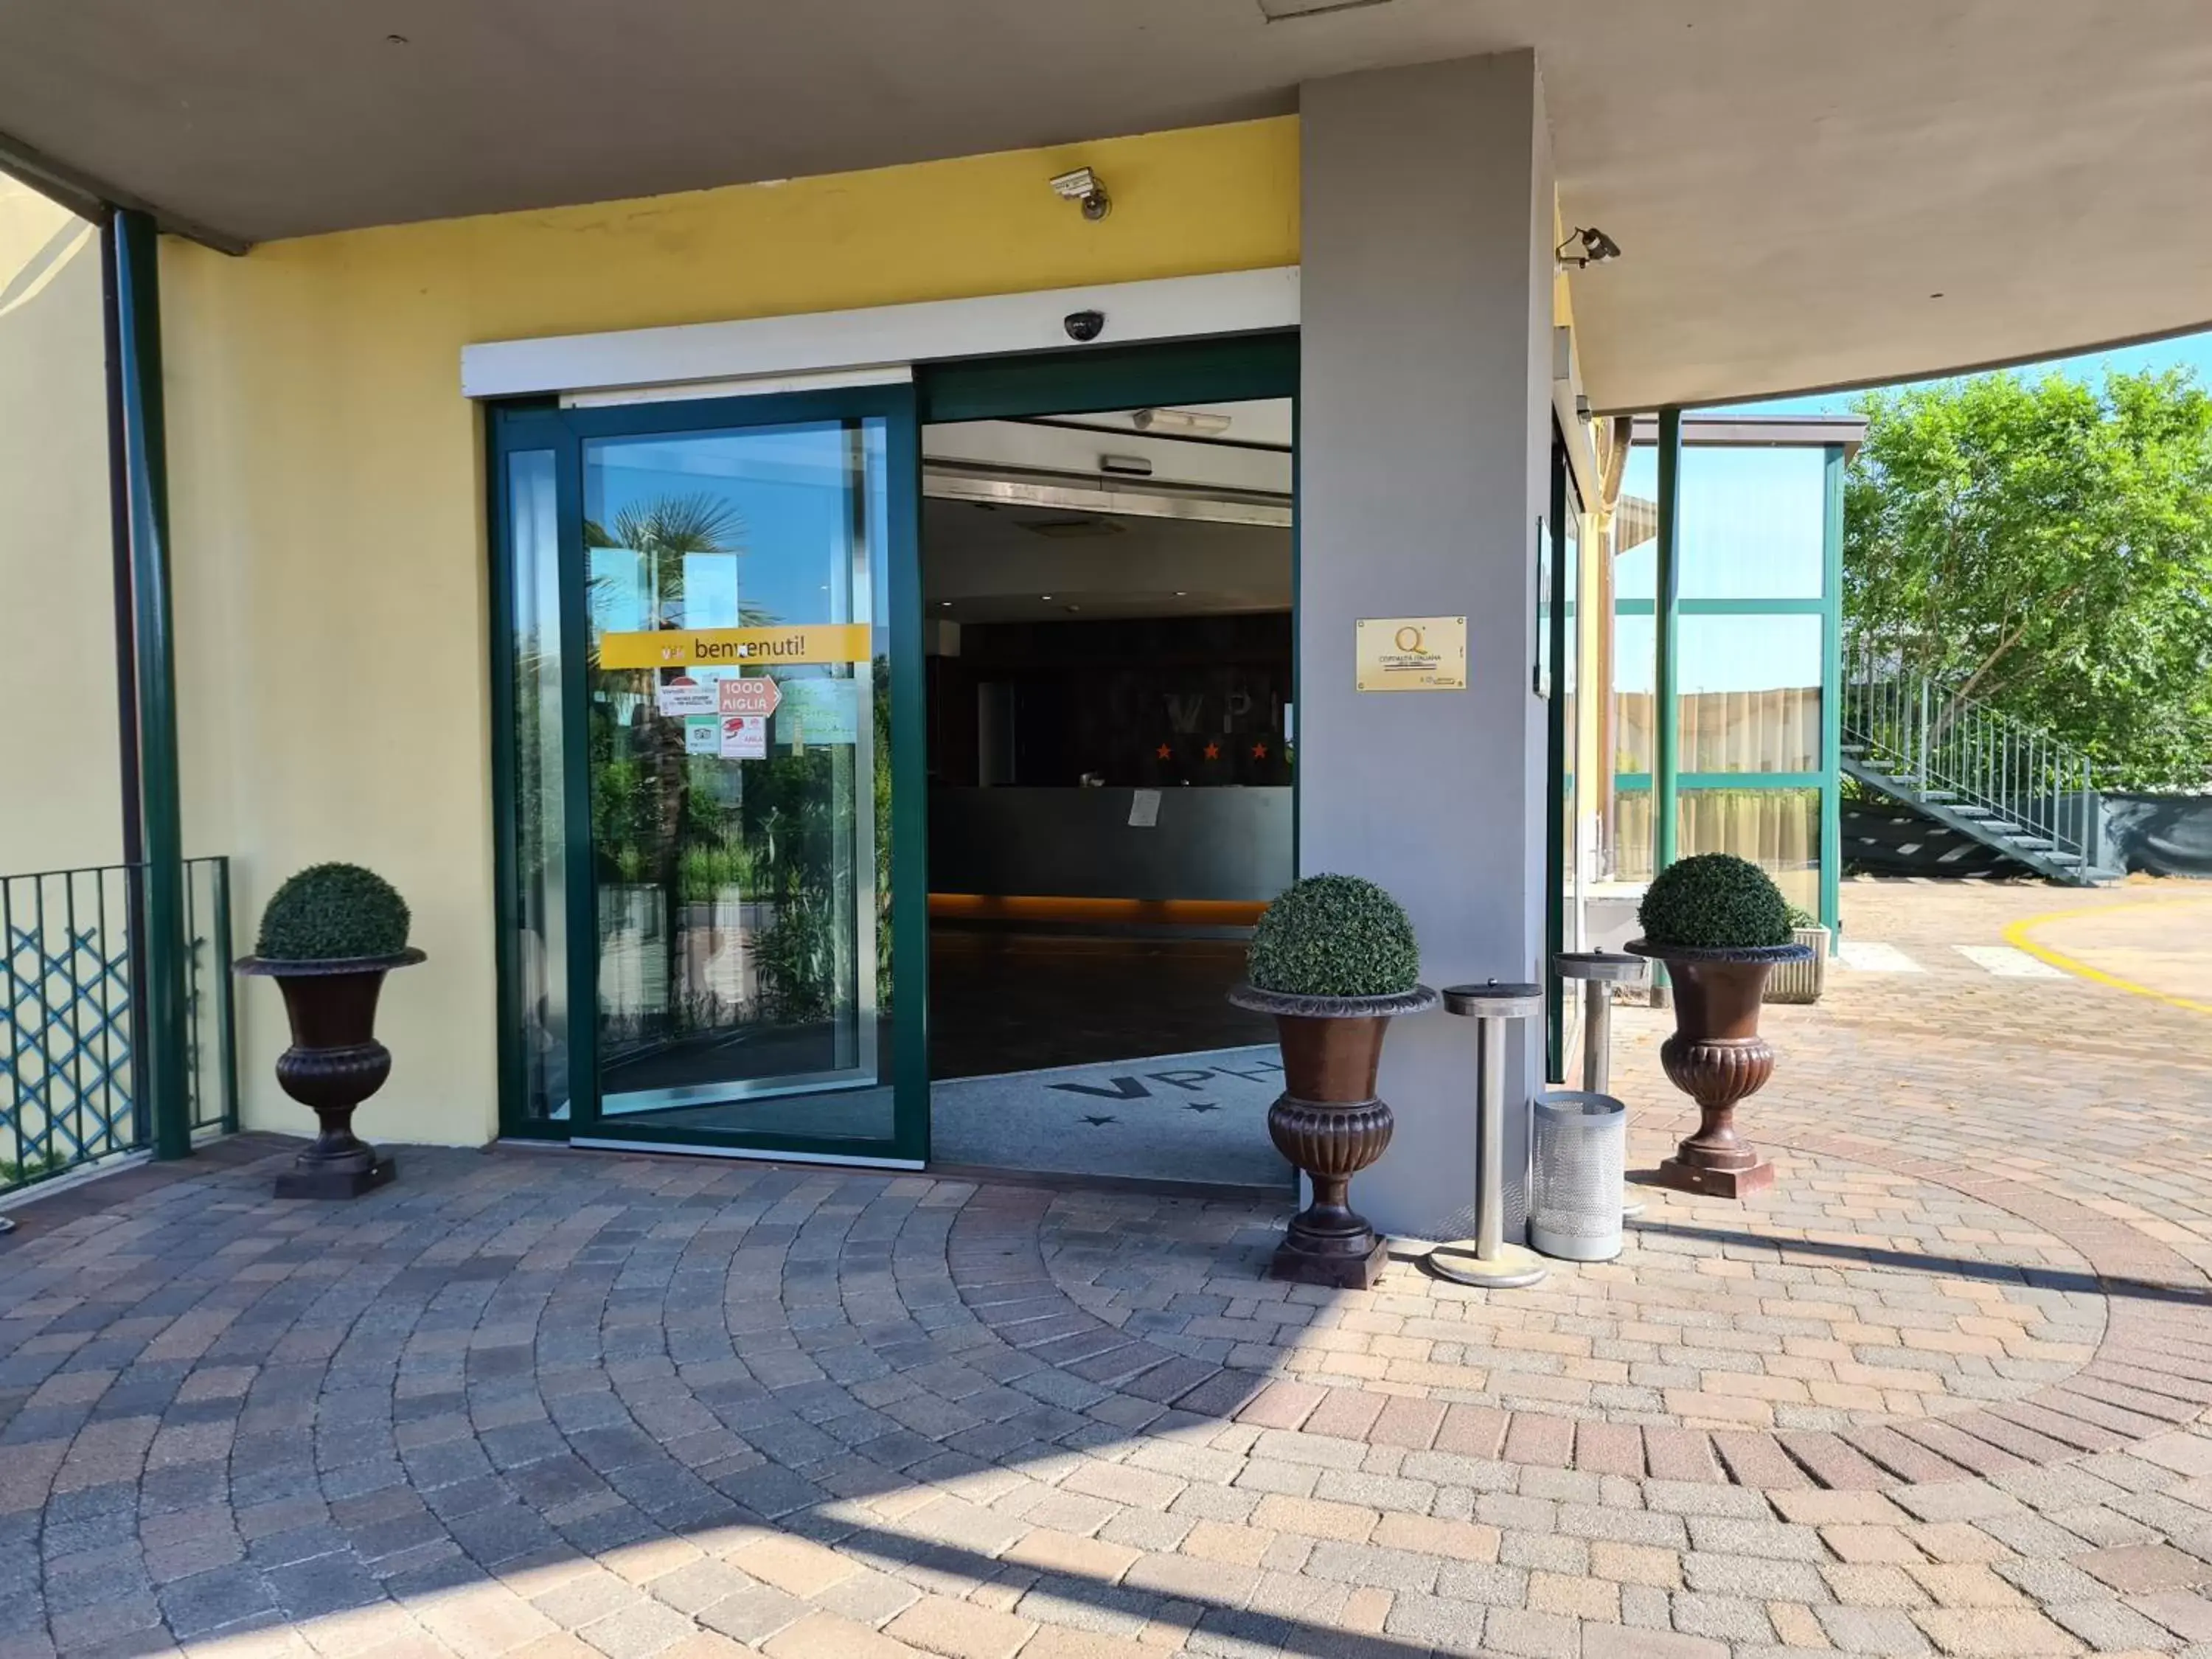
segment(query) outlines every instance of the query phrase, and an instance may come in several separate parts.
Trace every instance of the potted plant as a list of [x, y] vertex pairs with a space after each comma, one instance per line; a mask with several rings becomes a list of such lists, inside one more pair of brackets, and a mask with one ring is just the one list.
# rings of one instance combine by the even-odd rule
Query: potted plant
[[1818, 1002], [1825, 988], [1825, 969], [1830, 947], [1830, 931], [1802, 907], [1789, 907], [1793, 939], [1808, 947], [1812, 954], [1803, 962], [1776, 964], [1764, 988], [1763, 1000], [1769, 1003], [1810, 1005]]
[[1390, 1109], [1375, 1093], [1380, 1054], [1390, 1018], [1436, 1006], [1437, 993], [1419, 983], [1419, 951], [1404, 909], [1380, 887], [1356, 877], [1325, 874], [1299, 879], [1277, 897], [1259, 919], [1248, 959], [1248, 982], [1231, 994], [1236, 1005], [1275, 1017], [1287, 1086], [1268, 1111], [1268, 1129], [1274, 1145], [1312, 1183], [1312, 1202], [1291, 1219], [1271, 1267], [1271, 1277], [1344, 1288], [1367, 1288], [1381, 1273], [1386, 1244], [1347, 1202], [1349, 1178], [1375, 1162], [1388, 1146], [1395, 1127]]
[[397, 1164], [352, 1133], [353, 1109], [386, 1081], [391, 1070], [391, 1054], [374, 1036], [375, 1009], [385, 975], [390, 969], [423, 962], [425, 953], [407, 945], [409, 908], [393, 887], [371, 871], [350, 864], [325, 863], [301, 871], [280, 885], [264, 912], [255, 954], [238, 960], [236, 972], [275, 978], [284, 998], [293, 1042], [276, 1063], [276, 1075], [285, 1093], [317, 1112], [320, 1133], [275, 1184], [279, 1198], [350, 1198], [392, 1181]]
[[1629, 951], [1662, 961], [1673, 981], [1676, 1031], [1662, 1044], [1661, 1061], [1670, 1080], [1699, 1104], [1700, 1127], [1659, 1169], [1662, 1185], [1728, 1198], [1742, 1198], [1771, 1185], [1773, 1169], [1735, 1131], [1734, 1106], [1765, 1084], [1773, 1068], [1774, 1051], [1758, 1031], [1761, 996], [1768, 975], [1776, 965], [1802, 962], [1811, 951], [1793, 938], [1790, 908], [1772, 880], [1757, 866], [1728, 854], [1705, 854], [1682, 860], [1658, 873], [1638, 907], [1644, 937], [1627, 945]]

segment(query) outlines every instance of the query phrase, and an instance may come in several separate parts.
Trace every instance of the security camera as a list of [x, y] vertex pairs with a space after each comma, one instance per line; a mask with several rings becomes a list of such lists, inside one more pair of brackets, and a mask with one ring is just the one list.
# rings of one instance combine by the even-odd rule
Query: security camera
[[1078, 343], [1089, 343], [1099, 337], [1104, 327], [1106, 319], [1103, 313], [1097, 310], [1085, 310], [1067, 313], [1063, 319], [1064, 329], [1070, 338]]
[[1102, 220], [1111, 212], [1111, 201], [1103, 183], [1090, 167], [1085, 167], [1056, 176], [1049, 180], [1050, 188], [1060, 198], [1080, 204], [1085, 218], [1093, 222]]
[[1555, 260], [1561, 268], [1571, 266], [1578, 270], [1620, 258], [1621, 251], [1618, 244], [1604, 231], [1595, 227], [1575, 228], [1555, 249]]

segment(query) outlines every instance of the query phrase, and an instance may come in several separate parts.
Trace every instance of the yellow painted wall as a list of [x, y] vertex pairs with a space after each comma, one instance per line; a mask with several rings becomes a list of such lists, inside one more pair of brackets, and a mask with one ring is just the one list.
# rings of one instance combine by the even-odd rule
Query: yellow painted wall
[[[388, 985], [381, 1030], [398, 1058], [393, 1079], [362, 1114], [365, 1132], [391, 1140], [480, 1143], [497, 1130], [486, 588], [480, 422], [458, 390], [460, 348], [477, 341], [823, 310], [1287, 264], [1297, 260], [1297, 129], [1284, 118], [639, 201], [396, 227], [267, 245], [237, 260], [173, 241], [163, 255], [186, 837], [191, 851], [234, 854], [241, 941], [275, 884], [302, 864], [335, 857], [374, 865], [408, 896], [429, 963]], [[240, 1066], [246, 1125], [299, 1130], [305, 1117], [269, 1079], [284, 1025], [274, 988], [261, 981], [241, 988]], [[1114, 215], [1094, 225], [1044, 188], [1049, 175], [1080, 163], [1096, 167], [1112, 189]]]
[[0, 176], [0, 875], [115, 861], [122, 855], [100, 253], [94, 228], [22, 185]]

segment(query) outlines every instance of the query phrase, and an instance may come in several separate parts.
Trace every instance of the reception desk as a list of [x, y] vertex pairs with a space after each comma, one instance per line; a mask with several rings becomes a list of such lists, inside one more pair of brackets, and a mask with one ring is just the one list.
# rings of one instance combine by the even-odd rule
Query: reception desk
[[1156, 820], [1148, 825], [1131, 823], [1139, 792], [1128, 788], [936, 787], [930, 795], [930, 884], [933, 896], [1040, 896], [1152, 902], [1266, 902], [1292, 879], [1293, 791], [1288, 787], [1174, 787], [1159, 790]]

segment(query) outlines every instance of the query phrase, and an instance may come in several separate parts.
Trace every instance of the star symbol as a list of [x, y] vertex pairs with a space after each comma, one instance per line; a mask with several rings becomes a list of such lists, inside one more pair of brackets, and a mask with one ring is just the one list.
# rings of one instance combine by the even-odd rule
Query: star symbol
[[1213, 1103], [1194, 1102], [1187, 1104], [1186, 1110], [1202, 1114], [1212, 1112], [1220, 1109], [1218, 1104]]
[[1254, 744], [1251, 751], [1252, 757], [1255, 760], [1264, 760], [1267, 754], [1267, 747], [1265, 742]]
[[1217, 744], [1210, 742], [1204, 746], [1203, 757], [1208, 761], [1217, 761], [1219, 757], [1219, 749]]
[[1101, 1127], [1118, 1122], [1117, 1117], [1111, 1115], [1085, 1115], [1083, 1121], [1092, 1127]]
[[1164, 743], [1158, 745], [1156, 750], [1156, 757], [1158, 760], [1166, 761], [1171, 758], [1172, 750], [1170, 745]]

